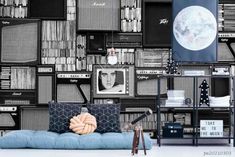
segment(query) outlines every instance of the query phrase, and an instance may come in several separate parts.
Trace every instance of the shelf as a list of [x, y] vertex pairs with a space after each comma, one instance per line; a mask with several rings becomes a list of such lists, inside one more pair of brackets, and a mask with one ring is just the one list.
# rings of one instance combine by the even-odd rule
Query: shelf
[[36, 92], [36, 89], [0, 89], [0, 92]]
[[193, 135], [183, 135], [183, 138], [179, 138], [167, 137], [163, 137], [162, 134], [160, 138], [163, 139], [193, 139], [194, 138]]
[[233, 137], [232, 136], [228, 137], [230, 136], [226, 137], [197, 137], [197, 139], [233, 139]]

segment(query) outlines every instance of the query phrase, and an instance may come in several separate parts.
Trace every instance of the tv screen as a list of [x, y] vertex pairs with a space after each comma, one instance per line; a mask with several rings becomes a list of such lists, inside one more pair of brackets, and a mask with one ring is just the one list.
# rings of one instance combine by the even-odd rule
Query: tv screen
[[1, 19], [0, 22], [0, 33], [1, 37], [0, 40], [1, 47], [0, 51], [1, 55], [1, 63], [37, 63], [40, 50], [40, 21], [38, 20], [29, 20], [23, 19], [25, 20], [19, 19], [21, 20], [11, 19]]
[[133, 97], [134, 95], [134, 66], [119, 66], [99, 65], [94, 65], [93, 76], [93, 81], [94, 87], [93, 85], [94, 97], [97, 98], [104, 98], [129, 97]]
[[67, 11], [67, 7], [66, 0], [30, 0], [29, 3], [29, 17], [32, 18], [38, 18], [42, 19], [53, 20], [66, 19]]

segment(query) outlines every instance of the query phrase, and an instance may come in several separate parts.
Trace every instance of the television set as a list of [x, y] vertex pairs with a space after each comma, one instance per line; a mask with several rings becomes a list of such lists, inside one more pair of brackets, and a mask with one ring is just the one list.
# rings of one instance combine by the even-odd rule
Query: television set
[[117, 98], [134, 97], [134, 66], [130, 65], [94, 65], [93, 68], [93, 97], [96, 98]]
[[40, 20], [26, 19], [1, 19], [0, 22], [0, 37], [1, 35], [0, 42], [0, 57], [1, 63], [7, 64], [8, 63], [24, 64], [28, 63], [37, 64], [40, 57], [40, 35], [41, 33]]
[[29, 13], [28, 17], [33, 18], [35, 18], [47, 20], [66, 20], [67, 12], [67, 1], [65, 0], [30, 0], [29, 3]]

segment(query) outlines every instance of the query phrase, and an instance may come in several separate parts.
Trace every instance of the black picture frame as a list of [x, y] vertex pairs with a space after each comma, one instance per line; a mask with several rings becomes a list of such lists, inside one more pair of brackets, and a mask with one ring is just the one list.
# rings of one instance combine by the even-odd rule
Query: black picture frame
[[30, 18], [34, 18], [46, 20], [66, 20], [67, 18], [67, 1], [65, 0], [29, 0], [28, 9], [29, 9], [28, 13], [28, 17]]

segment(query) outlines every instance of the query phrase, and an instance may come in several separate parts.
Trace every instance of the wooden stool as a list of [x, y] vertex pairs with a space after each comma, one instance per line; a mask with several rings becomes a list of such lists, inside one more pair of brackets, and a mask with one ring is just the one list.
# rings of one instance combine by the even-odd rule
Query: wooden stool
[[138, 149], [140, 137], [142, 139], [142, 143], [144, 151], [145, 156], [147, 154], [146, 152], [145, 143], [144, 139], [143, 130], [141, 126], [136, 126], [134, 130], [134, 134], [132, 148], [132, 155], [137, 154], [138, 154]]

